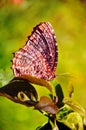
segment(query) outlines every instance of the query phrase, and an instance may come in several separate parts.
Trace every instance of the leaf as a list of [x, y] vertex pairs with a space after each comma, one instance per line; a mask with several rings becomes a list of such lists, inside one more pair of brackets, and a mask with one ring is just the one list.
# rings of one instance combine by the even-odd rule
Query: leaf
[[57, 108], [57, 107], [52, 100], [51, 100], [47, 97], [46, 96], [42, 96], [40, 99], [40, 101], [36, 104], [35, 109], [42, 110], [48, 113], [55, 114], [56, 114], [58, 109]]
[[59, 108], [63, 106], [64, 105], [62, 101], [63, 101], [64, 96], [61, 85], [59, 84], [57, 84], [55, 88], [56, 95], [58, 96], [58, 100], [57, 105]]
[[59, 129], [60, 130], [71, 130], [68, 126], [58, 121], [57, 120], [57, 125]]
[[64, 122], [72, 128], [72, 129], [77, 130], [83, 130], [83, 122], [82, 118], [79, 113], [75, 112], [73, 112], [68, 115], [67, 116], [66, 122]]
[[68, 90], [68, 97], [64, 98], [63, 102], [65, 103], [63, 104], [68, 104], [66, 105], [70, 106], [70, 108], [74, 111], [78, 113], [84, 117], [86, 117], [86, 111], [85, 110], [76, 100], [72, 99], [72, 95], [74, 92], [74, 88], [72, 84], [70, 83]]
[[71, 110], [71, 109], [68, 105], [64, 105], [64, 107], [59, 110], [58, 111], [56, 118], [58, 122], [60, 122], [64, 124], [68, 127], [73, 130], [83, 130], [83, 120], [82, 116], [78, 113]]
[[52, 90], [53, 86], [51, 85], [49, 81], [42, 79], [37, 78], [32, 76], [22, 76], [20, 77], [28, 80], [28, 81], [34, 84], [35, 84], [45, 87], [51, 92], [52, 92]]
[[70, 82], [68, 89], [68, 97], [72, 98], [72, 94], [74, 93], [74, 87]]
[[85, 117], [86, 116], [86, 112], [84, 108], [76, 101], [71, 98], [67, 97], [69, 98], [64, 98], [63, 102], [71, 107], [72, 110], [77, 112], [81, 115]]
[[35, 129], [38, 130], [52, 130], [52, 127], [50, 123], [49, 122], [47, 123], [43, 126], [39, 128]]
[[[24, 105], [28, 105], [26, 106], [32, 105], [33, 106], [35, 102], [36, 104], [38, 97], [38, 95], [35, 88], [28, 82], [28, 80], [20, 78], [15, 78], [13, 79], [6, 85], [1, 88], [0, 89], [0, 96], [2, 96], [6, 97], [15, 102], [20, 103]], [[20, 93], [20, 98], [19, 96]]]

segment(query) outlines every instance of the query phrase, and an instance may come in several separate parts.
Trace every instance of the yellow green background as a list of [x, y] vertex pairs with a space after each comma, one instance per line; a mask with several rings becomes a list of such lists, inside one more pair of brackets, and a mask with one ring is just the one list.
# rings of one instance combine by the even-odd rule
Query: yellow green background
[[[68, 85], [72, 83], [74, 87], [74, 99], [77, 100], [86, 110], [86, 1], [84, 0], [0, 0], [0, 88], [11, 80], [13, 76], [13, 71], [9, 68], [13, 65], [10, 61], [13, 57], [12, 53], [16, 51], [20, 48], [25, 44], [27, 40], [27, 36], [30, 35], [34, 27], [41, 22], [45, 21], [49, 21], [52, 25], [55, 31], [55, 34], [57, 38], [58, 46], [58, 58], [57, 73], [56, 71], [57, 77], [52, 83], [54, 85], [59, 82], [62, 86], [65, 96], [67, 96], [67, 91]], [[35, 130], [37, 126], [42, 125], [47, 119], [48, 118], [44, 117], [37, 111], [15, 103], [3, 97], [0, 97], [0, 130]], [[36, 87], [39, 91], [39, 96], [45, 94], [45, 91], [49, 92], [45, 89], [42, 87]], [[60, 75], [65, 73], [64, 77]]]

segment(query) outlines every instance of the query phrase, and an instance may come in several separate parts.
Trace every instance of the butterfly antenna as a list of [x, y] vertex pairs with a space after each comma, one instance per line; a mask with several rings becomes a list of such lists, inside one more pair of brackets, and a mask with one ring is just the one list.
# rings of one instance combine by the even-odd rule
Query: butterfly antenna
[[67, 73], [62, 73], [57, 75], [56, 74], [56, 78], [60, 76], [71, 78], [76, 78], [78, 77], [73, 74]]

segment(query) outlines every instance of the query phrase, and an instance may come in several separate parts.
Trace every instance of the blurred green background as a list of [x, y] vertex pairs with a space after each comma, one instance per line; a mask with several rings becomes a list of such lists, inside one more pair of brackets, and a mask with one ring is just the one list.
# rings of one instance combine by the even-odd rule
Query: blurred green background
[[[43, 21], [49, 21], [52, 25], [55, 31], [56, 36], [57, 38], [59, 54], [58, 59], [57, 73], [58, 77], [53, 82], [52, 80], [52, 84], [60, 83], [62, 86], [65, 96], [67, 95], [67, 89], [69, 84], [72, 83], [74, 87], [75, 91], [74, 92], [74, 99], [77, 100], [86, 110], [86, 1], [84, 0], [0, 0], [0, 88], [11, 80], [13, 76], [13, 71], [9, 68], [13, 65], [10, 61], [13, 57], [12, 53], [16, 51], [24, 45], [27, 40], [27, 36], [31, 34], [33, 27]], [[47, 122], [47, 118], [42, 116], [40, 113], [30, 108], [14, 103], [7, 99], [3, 97], [0, 97], [0, 130], [31, 130], [35, 130], [37, 126], [42, 125], [46, 120]], [[37, 87], [38, 90], [39, 88], [39, 96], [45, 92], [46, 90], [42, 87]], [[69, 73], [69, 75], [59, 76], [59, 75], [65, 73]]]

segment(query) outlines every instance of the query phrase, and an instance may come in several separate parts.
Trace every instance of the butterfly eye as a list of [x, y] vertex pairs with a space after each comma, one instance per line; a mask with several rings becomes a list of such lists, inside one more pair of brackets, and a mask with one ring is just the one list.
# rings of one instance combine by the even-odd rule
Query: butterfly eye
[[29, 100], [30, 100], [28, 96], [23, 92], [21, 92], [23, 91], [19, 92], [17, 96], [19, 100], [23, 102]]

